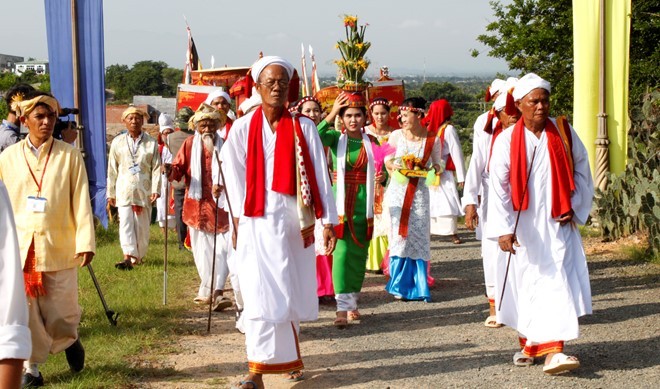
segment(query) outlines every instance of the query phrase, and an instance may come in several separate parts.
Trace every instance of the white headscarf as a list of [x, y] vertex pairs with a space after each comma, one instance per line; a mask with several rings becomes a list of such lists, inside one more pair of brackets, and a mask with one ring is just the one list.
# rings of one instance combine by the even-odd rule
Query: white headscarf
[[507, 96], [508, 92], [517, 86], [518, 79], [513, 77], [509, 77], [501, 89], [501, 93], [494, 102], [493, 107], [497, 112], [501, 111], [505, 108], [506, 104]]
[[495, 78], [491, 83], [489, 87], [489, 88], [491, 95], [493, 95], [497, 93], [501, 93], [502, 91], [501, 89], [505, 86], [505, 81], [501, 79]]
[[222, 97], [227, 101], [225, 102], [231, 103], [231, 97], [224, 91], [220, 89], [209, 93], [204, 103], [209, 105], [218, 97]]
[[537, 75], [533, 73], [529, 73], [519, 79], [518, 83], [516, 85], [513, 93], [513, 97], [515, 101], [521, 100], [525, 96], [535, 89], [539, 88], [544, 89], [550, 93], [551, 91], [551, 86], [549, 82], [543, 79]]
[[281, 57], [277, 56], [264, 56], [264, 57], [255, 62], [252, 66], [251, 74], [254, 81], [258, 81], [259, 76], [264, 69], [268, 66], [274, 64], [284, 67], [288, 74], [289, 80], [293, 76], [294, 68], [292, 64], [285, 59]]
[[173, 118], [169, 115], [165, 113], [161, 113], [159, 116], [158, 120], [159, 128], [159, 132], [162, 133], [167, 129], [175, 130], [174, 129], [174, 122]]
[[258, 93], [254, 87], [253, 86], [251, 97], [242, 102], [239, 107], [239, 111], [244, 113], [242, 114], [247, 114], [251, 109], [262, 104], [262, 100], [260, 95]]

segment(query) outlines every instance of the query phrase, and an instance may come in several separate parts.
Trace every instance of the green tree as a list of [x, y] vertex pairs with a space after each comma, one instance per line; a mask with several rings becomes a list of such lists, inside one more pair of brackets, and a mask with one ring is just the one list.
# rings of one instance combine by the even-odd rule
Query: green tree
[[[532, 72], [552, 82], [551, 108], [553, 115], [572, 113], [573, 101], [573, 50], [572, 27], [572, 0], [513, 0], [511, 4], [504, 5], [499, 1], [490, 1], [496, 20], [486, 26], [487, 33], [478, 36], [477, 40], [490, 48], [488, 55], [506, 60], [511, 70], [519, 70], [522, 74]], [[478, 51], [473, 51], [473, 56], [479, 55]]]
[[629, 96], [631, 105], [641, 105], [645, 94], [660, 88], [660, 73], [657, 68], [660, 61], [660, 19], [658, 0], [633, 0], [632, 5], [632, 16], [630, 46], [630, 77], [629, 81], [630, 91]]
[[23, 74], [18, 77], [18, 81], [22, 83], [30, 84], [34, 84], [40, 82], [39, 77], [34, 70], [26, 70]]
[[164, 84], [163, 97], [172, 97], [176, 96], [177, 85], [182, 81], [183, 74], [183, 70], [169, 67], [163, 69], [162, 74]]

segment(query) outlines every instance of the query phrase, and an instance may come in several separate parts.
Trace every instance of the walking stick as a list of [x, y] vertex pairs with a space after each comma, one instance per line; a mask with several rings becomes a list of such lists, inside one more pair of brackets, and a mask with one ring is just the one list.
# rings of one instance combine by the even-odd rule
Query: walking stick
[[[165, 181], [166, 179], [165, 188], [165, 194], [166, 196], [164, 200], [165, 206], [164, 237], [164, 261], [163, 284], [163, 305], [167, 305], [167, 283], [168, 279], [167, 275], [168, 261], [168, 230], [169, 208], [169, 181], [166, 173], [165, 176]], [[169, 151], [169, 140], [167, 137], [165, 143]]]
[[[522, 203], [527, 192], [529, 182], [535, 157], [536, 147], [534, 147], [533, 153], [531, 161], [528, 175], [526, 181], [525, 187], [523, 191], [521, 203], [518, 210], [514, 227], [513, 235], [515, 241], [516, 233], [522, 208]], [[502, 303], [507, 281], [512, 253], [511, 250], [508, 255], [507, 263], [505, 273], [501, 295], [498, 307], [498, 311], [502, 310], [501, 309]]]
[[[212, 268], [211, 291], [211, 297], [209, 303], [208, 316], [207, 329], [207, 333], [210, 333], [212, 309], [214, 301], [213, 295], [214, 293], [214, 285], [215, 271], [216, 257], [217, 235], [216, 231], [217, 227], [218, 219], [218, 213], [217, 204], [219, 200], [219, 194], [215, 199], [216, 205], [214, 211], [215, 215], [214, 219], [214, 230], [213, 251]], [[214, 148], [214, 154], [216, 158], [219, 161], [218, 155], [216, 150]], [[219, 181], [222, 175], [218, 177], [218, 181], [217, 186], [221, 185]]]
[[114, 311], [109, 309], [102, 292], [99, 284], [92, 267], [91, 262], [86, 266], [88, 269], [91, 277], [95, 287], [98, 293], [103, 306], [107, 317], [109, 321], [112, 326], [117, 326], [117, 319], [119, 314], [114, 312]]

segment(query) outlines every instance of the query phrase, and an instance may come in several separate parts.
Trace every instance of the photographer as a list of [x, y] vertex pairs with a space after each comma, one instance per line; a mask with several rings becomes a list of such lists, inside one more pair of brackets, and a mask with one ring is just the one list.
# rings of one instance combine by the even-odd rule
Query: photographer
[[8, 147], [16, 143], [20, 140], [20, 118], [12, 108], [12, 103], [15, 99], [19, 99], [35, 90], [33, 87], [27, 84], [17, 84], [6, 92], [4, 99], [8, 108], [8, 113], [7, 117], [0, 125], [0, 154]]

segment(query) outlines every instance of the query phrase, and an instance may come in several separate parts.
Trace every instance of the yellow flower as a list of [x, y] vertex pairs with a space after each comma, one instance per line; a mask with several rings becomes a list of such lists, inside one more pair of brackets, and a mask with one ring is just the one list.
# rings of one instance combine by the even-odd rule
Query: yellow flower
[[362, 59], [360, 59], [356, 65], [363, 69], [367, 69], [367, 68], [369, 64], [366, 60]]
[[364, 47], [364, 44], [362, 43], [357, 43], [356, 42], [355, 47], [360, 50]]
[[357, 22], [357, 17], [349, 15], [345, 15], [344, 20], [344, 25], [346, 26], [355, 27], [355, 26]]

